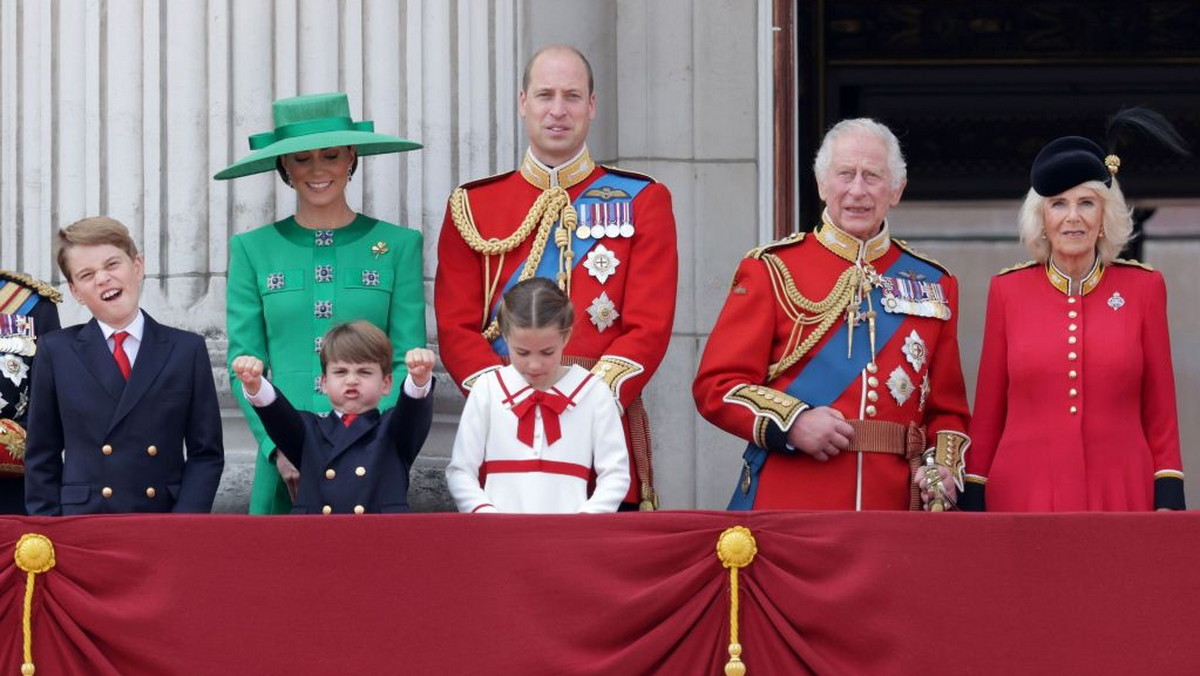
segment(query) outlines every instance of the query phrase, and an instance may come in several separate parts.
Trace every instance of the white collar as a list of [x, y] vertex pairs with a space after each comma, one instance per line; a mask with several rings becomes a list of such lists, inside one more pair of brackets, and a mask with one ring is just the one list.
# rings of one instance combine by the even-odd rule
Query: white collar
[[142, 341], [145, 325], [145, 318], [144, 314], [139, 308], [138, 312], [134, 320], [128, 325], [122, 329], [117, 329], [112, 327], [97, 319], [97, 322], [106, 340], [110, 339], [115, 332], [124, 331], [132, 338], [139, 342]]

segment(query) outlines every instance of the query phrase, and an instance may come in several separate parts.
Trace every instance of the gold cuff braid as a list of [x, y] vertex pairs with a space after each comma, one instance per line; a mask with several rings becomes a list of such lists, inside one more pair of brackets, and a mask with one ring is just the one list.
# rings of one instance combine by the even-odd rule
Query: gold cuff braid
[[755, 435], [756, 443], [765, 448], [766, 421], [773, 421], [783, 430], [789, 429], [797, 416], [810, 407], [797, 398], [775, 389], [751, 384], [742, 384], [731, 389], [723, 399], [726, 403], [739, 404], [750, 409], [758, 419], [755, 426]]
[[625, 381], [643, 372], [645, 368], [633, 361], [622, 357], [610, 355], [605, 355], [591, 368], [591, 372], [604, 381], [609, 388], [614, 398], [620, 402], [620, 388]]
[[927, 454], [931, 452], [935, 464], [948, 468], [954, 477], [955, 483], [959, 491], [963, 491], [963, 486], [965, 463], [965, 454], [971, 443], [970, 438], [962, 432], [942, 430], [937, 433], [935, 446], [926, 451]]

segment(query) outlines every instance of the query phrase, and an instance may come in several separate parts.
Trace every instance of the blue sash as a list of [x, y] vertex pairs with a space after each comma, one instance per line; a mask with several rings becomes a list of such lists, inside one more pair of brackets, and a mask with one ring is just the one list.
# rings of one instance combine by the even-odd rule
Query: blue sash
[[[860, 325], [854, 334], [852, 356], [847, 360], [845, 353], [849, 328], [844, 320], [836, 330], [784, 391], [813, 407], [830, 405], [858, 378], [871, 359], [868, 327]], [[750, 442], [742, 456], [751, 474], [751, 489], [744, 494], [741, 490], [741, 475], [728, 510], [748, 510], [753, 508], [758, 486], [758, 478], [769, 452]], [[872, 306], [876, 309], [876, 346], [881, 349], [888, 344], [904, 321], [911, 315], [890, 313], [883, 310], [882, 290], [875, 288], [870, 293]], [[943, 274], [940, 269], [902, 250], [901, 256], [880, 275], [895, 276], [899, 273], [910, 272], [930, 282], [938, 282]]]
[[[605, 173], [583, 189], [579, 197], [572, 202], [579, 213], [599, 202], [609, 202], [615, 199], [632, 202], [651, 181], [620, 174]], [[559, 262], [558, 248], [554, 241], [553, 230], [547, 241], [540, 261], [534, 275], [557, 282]], [[590, 238], [580, 239], [571, 232], [574, 267], [578, 268], [592, 247], [603, 240]], [[501, 295], [515, 286], [526, 263], [527, 259], [517, 265], [512, 275], [501, 291]], [[508, 347], [502, 336], [491, 342], [492, 350], [501, 357], [509, 355]], [[590, 197], [586, 196], [594, 190], [604, 195], [623, 194], [620, 198], [594, 196]], [[495, 318], [499, 305], [497, 301], [496, 307], [491, 310], [489, 322]]]

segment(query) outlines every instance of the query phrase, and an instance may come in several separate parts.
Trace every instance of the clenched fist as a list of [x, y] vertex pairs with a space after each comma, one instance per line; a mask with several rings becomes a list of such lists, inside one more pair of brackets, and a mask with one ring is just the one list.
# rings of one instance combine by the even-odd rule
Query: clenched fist
[[414, 384], [418, 387], [423, 387], [429, 382], [436, 359], [433, 351], [425, 348], [413, 348], [406, 353], [405, 360], [406, 366]]
[[235, 358], [232, 365], [233, 372], [241, 382], [247, 394], [253, 396], [257, 394], [261, 386], [264, 365], [263, 361], [253, 356], [243, 355]]

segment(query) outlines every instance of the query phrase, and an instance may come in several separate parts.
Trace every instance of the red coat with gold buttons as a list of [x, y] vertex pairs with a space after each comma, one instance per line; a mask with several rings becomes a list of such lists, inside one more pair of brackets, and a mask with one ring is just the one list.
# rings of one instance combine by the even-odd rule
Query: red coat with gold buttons
[[[957, 281], [939, 265], [903, 248], [886, 231], [863, 243], [827, 222], [816, 234], [797, 235], [750, 252], [739, 265], [726, 301], [707, 344], [692, 390], [698, 410], [709, 422], [750, 442], [730, 509], [910, 509], [910, 460], [885, 453], [844, 452], [823, 463], [786, 445], [786, 431], [807, 408], [830, 405], [848, 419], [891, 422], [914, 427], [926, 435], [931, 446], [938, 431], [966, 433], [968, 413], [957, 342]], [[871, 360], [870, 322], [863, 320], [851, 332], [846, 320], [846, 303], [832, 300], [856, 261], [892, 280], [927, 284], [926, 290], [941, 297], [941, 317], [889, 312], [881, 305], [878, 288], [857, 307], [860, 312], [877, 312], [875, 356]], [[816, 318], [826, 312], [828, 326], [797, 362], [788, 365], [788, 358], [823, 326]], [[915, 304], [928, 309], [936, 304], [928, 301]]]
[[974, 444], [967, 455], [968, 493], [985, 486], [988, 511], [1150, 510], [1153, 506], [1183, 508], [1183, 482], [1175, 394], [1166, 309], [1166, 288], [1162, 274], [1135, 263], [1119, 261], [1112, 266], [1099, 266], [1069, 294], [1064, 277], [1045, 265], [1031, 264], [996, 276], [991, 284], [971, 435]]

